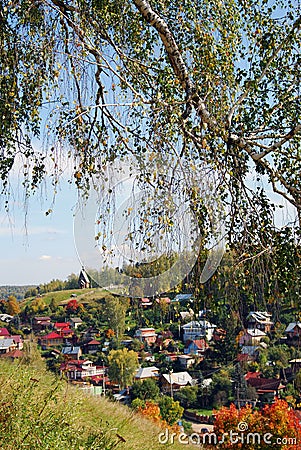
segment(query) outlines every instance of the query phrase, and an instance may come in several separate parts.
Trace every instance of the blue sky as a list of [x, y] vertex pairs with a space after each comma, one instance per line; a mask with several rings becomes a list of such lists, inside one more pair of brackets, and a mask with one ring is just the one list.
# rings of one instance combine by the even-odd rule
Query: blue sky
[[[0, 213], [0, 285], [40, 284], [49, 281], [54, 278], [65, 279], [72, 272], [78, 273], [81, 267], [76, 252], [73, 240], [73, 213], [77, 198], [76, 190], [63, 178], [55, 202], [52, 208], [51, 186], [49, 189], [49, 197], [39, 192], [28, 201], [27, 214], [25, 216], [24, 204], [21, 191], [15, 185], [14, 196], [10, 201], [10, 214], [5, 213], [1, 208]], [[54, 211], [46, 217], [45, 212], [50, 208]]]

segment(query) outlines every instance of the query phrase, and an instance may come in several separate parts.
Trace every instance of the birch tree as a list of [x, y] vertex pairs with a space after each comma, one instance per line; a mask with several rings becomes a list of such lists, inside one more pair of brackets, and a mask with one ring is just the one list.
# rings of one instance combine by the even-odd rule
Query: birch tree
[[[128, 157], [139, 167], [140, 184], [153, 186], [162, 205], [172, 187], [177, 190], [177, 171], [183, 172], [191, 206], [201, 218], [206, 210], [194, 179], [202, 170], [214, 175], [216, 193], [229, 208], [229, 230], [244, 221], [247, 210], [260, 208], [271, 214], [272, 208], [265, 192], [270, 187], [294, 207], [300, 222], [301, 215], [300, 84], [300, 5], [298, 0], [156, 0], [149, 2], [145, 0], [0, 0], [0, 58], [1, 62], [0, 143], [0, 172], [3, 194], [9, 195], [9, 174], [17, 160], [22, 160], [24, 188], [29, 195], [49, 173], [55, 190], [63, 169], [60, 161], [64, 156], [73, 160], [73, 182], [87, 192], [96, 178], [102, 176], [108, 163]], [[251, 173], [255, 173], [258, 184], [254, 190], [248, 182]]]

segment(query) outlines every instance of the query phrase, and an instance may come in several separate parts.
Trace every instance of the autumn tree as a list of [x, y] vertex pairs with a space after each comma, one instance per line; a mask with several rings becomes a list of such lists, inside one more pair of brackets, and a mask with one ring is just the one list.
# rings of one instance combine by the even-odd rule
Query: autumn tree
[[108, 356], [109, 372], [109, 378], [113, 381], [119, 384], [121, 388], [128, 387], [131, 383], [136, 370], [138, 367], [138, 354], [134, 351], [125, 348], [118, 350], [111, 350]]
[[15, 296], [11, 295], [8, 297], [7, 304], [7, 312], [8, 314], [13, 316], [19, 314], [21, 311], [19, 304]]
[[[244, 436], [244, 440], [242, 448], [249, 450], [268, 450], [275, 447], [288, 450], [298, 450], [301, 433], [301, 428], [298, 420], [294, 412], [285, 401], [279, 399], [271, 405], [267, 405], [260, 411], [253, 411], [251, 405], [238, 409], [232, 404], [229, 408], [223, 407], [216, 412], [214, 426], [214, 430], [217, 435], [219, 443], [224, 435], [224, 442], [219, 444], [219, 448], [240, 448], [242, 433]], [[232, 437], [237, 441], [231, 443], [231, 433], [239, 433]], [[249, 439], [246, 438], [249, 432]]]
[[75, 299], [70, 299], [66, 306], [66, 312], [70, 313], [71, 314], [77, 312], [81, 307], [82, 309], [82, 305], [78, 303], [79, 302]]
[[[262, 214], [256, 214], [258, 204], [271, 224], [274, 210], [265, 194], [267, 185], [294, 207], [297, 216], [301, 219], [300, 138], [300, 6], [296, 0], [257, 1], [215, 0], [133, 1], [59, 0], [3, 0], [0, 5], [1, 28], [0, 41], [1, 86], [0, 123], [0, 175], [5, 193], [9, 192], [9, 173], [21, 159], [26, 193], [33, 191], [48, 172], [51, 176], [53, 185], [57, 185], [62, 169], [58, 156], [63, 148], [67, 157], [73, 158], [75, 184], [86, 191], [91, 187], [91, 179], [107, 179], [105, 171], [109, 164], [130, 155], [132, 163], [138, 167], [140, 187], [145, 191], [139, 212], [146, 217], [165, 209], [166, 226], [171, 226], [173, 204], [166, 201], [169, 193], [184, 192], [187, 202], [196, 214], [198, 226], [206, 229], [209, 206], [203, 197], [198, 181], [205, 173], [211, 180], [209, 191], [225, 205], [229, 205], [229, 229], [253, 226], [256, 234], [262, 221]], [[252, 171], [255, 175], [255, 188], [248, 183]], [[45, 147], [33, 144], [41, 137]], [[150, 198], [157, 207], [153, 208], [145, 200]], [[179, 189], [184, 179], [185, 189]]]
[[173, 425], [177, 423], [182, 417], [184, 410], [184, 408], [180, 405], [179, 401], [174, 401], [171, 397], [164, 395], [159, 401], [158, 403], [160, 408], [160, 414], [162, 419], [166, 421], [169, 425]]

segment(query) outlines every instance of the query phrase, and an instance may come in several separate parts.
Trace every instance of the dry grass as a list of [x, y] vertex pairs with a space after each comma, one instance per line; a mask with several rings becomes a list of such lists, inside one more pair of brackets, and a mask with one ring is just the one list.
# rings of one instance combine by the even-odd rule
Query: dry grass
[[132, 412], [126, 407], [110, 401], [106, 399], [87, 396], [65, 382], [40, 369], [35, 369], [22, 364], [4, 362], [0, 360], [0, 449], [11, 450], [31, 449], [48, 450], [60, 450], [64, 449], [81, 450], [109, 450], [117, 448], [123, 450], [149, 450], [170, 449], [179, 450], [190, 446], [177, 443], [171, 445], [160, 445], [158, 437], [162, 430], [150, 421]]

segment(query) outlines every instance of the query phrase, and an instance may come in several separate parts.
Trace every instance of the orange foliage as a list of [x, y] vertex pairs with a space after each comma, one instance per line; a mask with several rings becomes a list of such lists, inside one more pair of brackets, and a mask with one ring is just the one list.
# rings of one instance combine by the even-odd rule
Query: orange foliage
[[152, 402], [148, 401], [146, 401], [144, 407], [139, 407], [138, 412], [147, 417], [151, 419], [155, 422], [159, 422], [161, 421], [160, 408], [158, 405]]
[[105, 334], [106, 334], [106, 338], [107, 338], [109, 339], [114, 337], [115, 335], [115, 334], [114, 330], [110, 329], [108, 329]]
[[[219, 444], [219, 448], [226, 449], [261, 450], [268, 450], [275, 447], [280, 450], [297, 450], [301, 448], [301, 426], [298, 419], [295, 414], [294, 410], [290, 408], [286, 401], [278, 399], [271, 405], [267, 405], [260, 411], [253, 411], [251, 406], [242, 407], [239, 411], [233, 403], [229, 408], [223, 407], [215, 413], [214, 431], [218, 437]], [[234, 439], [230, 439], [230, 432], [235, 433]], [[254, 438], [253, 433], [258, 433], [257, 439]], [[224, 443], [220, 442], [224, 436]]]
[[155, 403], [150, 401], [146, 401], [144, 407], [140, 407], [138, 408], [138, 412], [149, 419], [150, 419], [157, 424], [162, 428], [171, 430], [177, 433], [180, 431], [180, 427], [177, 425], [170, 426], [166, 421], [161, 418], [160, 409], [160, 407]]

